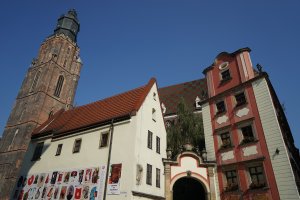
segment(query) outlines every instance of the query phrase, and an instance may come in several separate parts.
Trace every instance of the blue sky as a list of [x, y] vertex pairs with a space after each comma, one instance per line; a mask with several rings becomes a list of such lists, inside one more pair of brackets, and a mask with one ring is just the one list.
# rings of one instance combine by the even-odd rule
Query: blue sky
[[36, 57], [41, 43], [48, 36], [53, 33], [57, 18], [71, 8], [76, 8], [81, 25], [81, 29], [78, 38], [78, 43], [81, 49], [81, 57], [84, 64], [75, 100], [76, 105], [83, 105], [136, 87], [144, 84], [152, 77], [156, 77], [160, 87], [197, 79], [203, 78], [202, 70], [213, 62], [216, 55], [223, 51], [232, 52], [243, 47], [248, 47], [252, 49], [251, 56], [253, 64], [260, 63], [268, 73], [281, 102], [285, 105], [287, 117], [293, 133], [296, 146], [300, 147], [299, 99], [300, 73], [298, 61], [300, 40], [300, 17], [299, 13], [300, 1], [296, 0], [287, 1], [273, 0], [260, 1], [256, 0], [248, 1], [226, 1], [160, 0], [106, 0], [72, 1], [50, 0], [46, 1], [30, 0], [20, 1], [0, 1], [0, 21], [1, 25], [0, 50], [1, 65], [0, 82], [0, 132], [2, 132], [18, 91], [32, 58]]

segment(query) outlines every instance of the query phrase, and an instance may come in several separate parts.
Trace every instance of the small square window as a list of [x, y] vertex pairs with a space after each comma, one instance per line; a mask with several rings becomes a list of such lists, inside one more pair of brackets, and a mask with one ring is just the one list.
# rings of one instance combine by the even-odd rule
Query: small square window
[[63, 144], [58, 144], [56, 154], [55, 155], [57, 156], [61, 154], [61, 152]]
[[243, 136], [242, 144], [249, 143], [249, 142], [253, 142], [255, 140], [252, 128], [252, 126], [250, 125], [246, 126], [245, 126], [241, 128], [240, 129]]
[[147, 165], [147, 169], [146, 180], [146, 184], [151, 185], [152, 185], [152, 165], [148, 164]]
[[32, 159], [32, 161], [35, 161], [40, 159], [43, 149], [44, 143], [42, 142], [43, 143], [38, 143], [36, 146]]
[[153, 94], [153, 98], [156, 102], [156, 96], [157, 96], [155, 92]]
[[231, 79], [231, 77], [229, 69], [222, 71], [221, 74], [221, 81], [223, 82], [227, 81]]
[[156, 138], [156, 152], [160, 154], [160, 139], [157, 135]]
[[73, 152], [73, 153], [77, 153], [80, 152], [81, 145], [82, 141], [81, 139], [76, 139], [74, 143]]
[[217, 113], [218, 114], [226, 112], [225, 102], [223, 101], [218, 101], [220, 102], [216, 103]]
[[101, 133], [100, 145], [100, 149], [102, 147], [107, 147], [108, 145], [109, 137], [109, 133], [107, 132], [103, 133]]
[[248, 168], [251, 180], [250, 188], [253, 189], [265, 187], [266, 185], [263, 169], [263, 166], [261, 165], [256, 165], [258, 166], [253, 166]]
[[152, 149], [153, 132], [152, 134], [152, 132], [148, 130], [148, 134], [147, 147], [150, 149]]
[[229, 132], [225, 132], [225, 133], [220, 134], [221, 142], [222, 140], [221, 149], [225, 149], [226, 148], [231, 147], [231, 143], [230, 134]]
[[235, 95], [236, 105], [236, 107], [239, 106], [246, 104], [247, 100], [246, 102], [246, 98], [244, 92], [242, 92], [240, 93]]
[[238, 189], [237, 173], [236, 170], [232, 170], [230, 171], [226, 171], [225, 174], [227, 182], [227, 187], [226, 185], [225, 191], [234, 191]]

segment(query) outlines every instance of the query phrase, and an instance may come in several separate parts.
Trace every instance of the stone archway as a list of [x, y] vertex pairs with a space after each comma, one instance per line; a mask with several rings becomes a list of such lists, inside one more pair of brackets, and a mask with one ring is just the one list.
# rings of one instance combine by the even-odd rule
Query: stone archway
[[206, 200], [207, 198], [207, 196], [206, 191], [204, 187], [199, 181], [194, 178], [190, 177], [182, 177], [175, 182], [173, 186], [173, 200]]

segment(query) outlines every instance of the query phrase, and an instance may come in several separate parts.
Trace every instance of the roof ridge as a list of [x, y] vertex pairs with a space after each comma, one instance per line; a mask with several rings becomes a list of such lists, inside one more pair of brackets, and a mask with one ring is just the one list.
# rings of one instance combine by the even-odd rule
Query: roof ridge
[[139, 110], [150, 90], [156, 81], [155, 78], [151, 78], [148, 83], [139, 87], [117, 94], [113, 96], [109, 97], [87, 104], [83, 105], [67, 111], [62, 110], [58, 113], [54, 113], [56, 115], [49, 119], [33, 131], [33, 135], [42, 133], [53, 132], [53, 134], [59, 134], [67, 131], [74, 130], [78, 128], [86, 127], [96, 123], [116, 117], [125, 116], [134, 116], [138, 110]]
[[159, 88], [159, 90], [162, 89], [166, 89], [167, 88], [176, 86], [181, 85], [192, 82], [197, 81], [204, 80], [207, 78], [200, 78], [202, 79], [197, 79], [190, 81], [188, 81], [180, 83], [167, 86]]
[[123, 95], [127, 93], [129, 93], [135, 90], [141, 89], [147, 86], [147, 84], [127, 91], [125, 91], [121, 93], [116, 94], [112, 96], [107, 97], [103, 99], [98, 100], [90, 103], [78, 106], [73, 108], [73, 109], [67, 110], [64, 112], [73, 111], [77, 109], [83, 108], [97, 103], [102, 102], [108, 101], [108, 100], [118, 96]]

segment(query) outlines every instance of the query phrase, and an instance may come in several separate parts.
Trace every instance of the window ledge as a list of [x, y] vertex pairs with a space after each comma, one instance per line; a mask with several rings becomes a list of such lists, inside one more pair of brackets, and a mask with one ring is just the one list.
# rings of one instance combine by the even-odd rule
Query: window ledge
[[218, 150], [219, 152], [223, 152], [234, 149], [235, 146], [234, 145], [230, 145], [230, 146], [223, 147], [221, 146]]
[[248, 190], [246, 191], [252, 192], [265, 191], [266, 191], [270, 189], [268, 186], [263, 186], [265, 187], [253, 188], [248, 188]]
[[226, 110], [221, 112], [220, 111], [216, 112], [215, 117], [218, 117], [223, 115], [226, 114]]
[[245, 102], [241, 104], [236, 104], [234, 108], [234, 110], [240, 109], [247, 106], [248, 104], [248, 102]]
[[219, 86], [221, 86], [231, 81], [229, 80], [232, 80], [232, 77], [225, 79], [223, 79], [221, 80]]
[[239, 147], [241, 147], [250, 146], [250, 145], [258, 143], [259, 140], [255, 138], [253, 139], [255, 140], [247, 142], [243, 142], [243, 139], [239, 145]]

